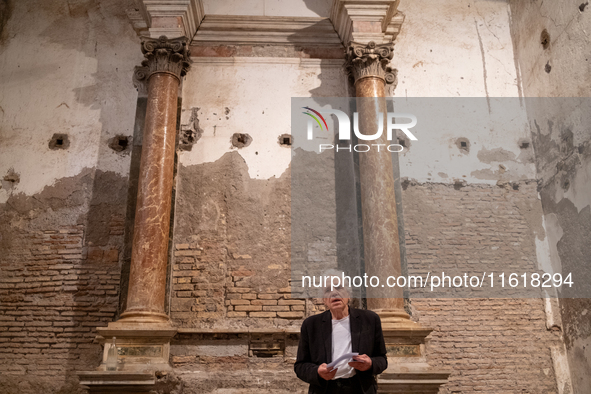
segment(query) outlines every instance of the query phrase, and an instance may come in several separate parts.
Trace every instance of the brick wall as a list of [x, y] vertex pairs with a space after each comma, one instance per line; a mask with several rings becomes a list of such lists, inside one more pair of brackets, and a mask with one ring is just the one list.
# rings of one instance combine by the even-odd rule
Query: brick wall
[[[70, 376], [69, 391], [78, 391], [72, 371], [95, 368], [99, 364], [100, 346], [93, 343], [95, 326], [104, 326], [116, 317], [120, 277], [119, 251], [122, 244], [122, 215], [113, 215], [101, 221], [109, 233], [101, 245], [89, 244], [86, 224], [66, 225], [43, 229], [13, 229], [15, 242], [2, 255], [0, 283], [0, 369], [12, 388], [8, 392], [56, 392]], [[285, 264], [288, 237], [273, 238], [277, 228], [289, 225], [284, 206], [270, 218], [263, 214], [258, 217], [265, 229], [260, 239], [246, 231], [253, 224], [224, 205], [211, 228], [176, 233], [171, 271], [171, 316], [178, 327], [201, 327], [221, 324], [230, 327], [279, 326], [291, 330], [299, 325], [303, 317], [323, 310], [317, 300], [294, 300], [289, 293], [289, 266]], [[560, 332], [546, 330], [543, 300], [537, 299], [428, 299], [413, 298], [414, 318], [435, 329], [427, 344], [428, 359], [434, 366], [452, 369], [453, 373], [442, 393], [488, 392], [493, 393], [549, 393], [557, 391], [549, 346], [560, 342]], [[475, 261], [535, 265], [535, 240], [539, 208], [535, 183], [523, 183], [509, 186], [467, 186], [460, 188], [444, 185], [406, 183], [403, 195], [409, 269], [423, 270], [432, 263], [464, 269]], [[244, 334], [181, 334], [173, 341], [172, 360], [186, 387], [198, 387], [205, 381], [209, 387], [259, 387], [260, 374], [273, 370], [277, 377], [264, 384], [271, 391], [273, 383], [296, 382], [291, 365], [297, 339], [286, 337], [289, 344], [281, 358], [262, 359], [249, 354], [252, 333]], [[203, 374], [222, 370], [228, 363], [237, 366], [232, 379], [225, 381]], [[239, 356], [231, 354], [231, 345], [218, 347], [219, 341], [239, 341]], [[204, 354], [209, 345], [224, 352]], [[186, 223], [202, 223], [191, 217]], [[217, 189], [221, 183], [214, 180]]]
[[421, 323], [434, 329], [427, 346], [428, 359], [434, 366], [454, 370], [449, 381], [440, 392], [441, 394], [456, 393], [557, 393], [556, 383], [549, 346], [560, 340], [560, 332], [546, 330], [543, 300], [539, 299], [420, 299], [412, 302], [421, 315]]
[[95, 341], [96, 327], [105, 326], [115, 318], [118, 311], [119, 291], [121, 275], [120, 252], [123, 248], [126, 186], [127, 179], [117, 175], [88, 169], [74, 177], [62, 178], [35, 196], [13, 195], [0, 210], [0, 326], [0, 371], [3, 377], [3, 392], [25, 394], [29, 393], [80, 392], [74, 371], [91, 370], [99, 365], [102, 349]]
[[290, 297], [290, 180], [288, 172], [279, 179], [261, 180], [251, 179], [245, 162], [237, 152], [226, 154], [216, 162], [190, 166], [179, 166], [174, 236], [174, 254], [172, 268], [171, 319], [180, 327], [201, 327], [213, 324], [220, 327], [288, 325], [301, 319], [306, 315], [306, 301], [302, 299], [295, 300]]
[[[120, 268], [118, 262], [118, 249], [84, 247], [84, 226], [78, 225], [49, 230], [18, 234], [26, 247], [10, 250], [5, 250], [1, 265], [2, 273], [0, 277], [0, 366], [3, 376], [14, 375], [15, 380], [21, 380], [17, 375], [32, 377], [51, 378], [52, 384], [59, 386], [73, 369], [94, 368], [98, 365], [101, 349], [98, 344], [93, 343], [96, 327], [105, 325], [114, 319], [117, 309]], [[117, 233], [121, 222], [117, 219], [111, 223]], [[26, 383], [22, 392], [32, 383]]]
[[212, 318], [219, 317], [223, 311], [224, 279], [225, 273], [221, 265], [225, 258], [225, 250], [212, 242], [204, 241], [201, 247], [195, 243], [189, 244], [176, 244], [173, 259], [171, 305], [171, 318], [181, 324], [187, 324], [196, 318]]
[[[557, 393], [550, 346], [560, 342], [560, 331], [546, 330], [544, 304], [541, 298], [508, 299], [431, 299], [413, 298], [412, 303], [414, 315], [423, 324], [434, 329], [427, 346], [428, 360], [435, 366], [453, 370], [450, 381], [440, 393]], [[463, 270], [486, 269], [509, 267], [514, 270], [530, 267], [536, 263], [535, 238], [541, 213], [535, 182], [524, 182], [514, 185], [453, 187], [453, 185], [407, 184], [403, 196], [405, 225], [409, 271], [423, 271], [433, 265]]]
[[217, 240], [205, 239], [199, 243], [191, 244], [176, 244], [174, 255], [171, 317], [180, 323], [190, 325], [199, 319], [250, 318], [266, 318], [299, 319], [305, 317], [306, 303], [304, 299], [292, 299], [290, 286], [279, 288], [274, 283], [261, 289], [260, 280], [266, 275], [247, 253], [226, 253], [226, 249]]

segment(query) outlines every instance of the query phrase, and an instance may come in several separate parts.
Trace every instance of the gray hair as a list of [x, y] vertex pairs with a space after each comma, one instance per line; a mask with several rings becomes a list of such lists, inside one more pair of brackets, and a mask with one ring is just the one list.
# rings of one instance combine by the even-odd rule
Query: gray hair
[[[350, 298], [353, 293], [351, 288], [343, 283], [344, 282], [340, 279], [345, 276], [343, 271], [332, 268], [331, 269], [325, 270], [320, 278], [324, 279], [324, 286], [318, 289], [318, 298], [323, 299], [326, 294], [334, 290], [346, 292], [346, 298]], [[335, 280], [333, 282], [333, 276]]]

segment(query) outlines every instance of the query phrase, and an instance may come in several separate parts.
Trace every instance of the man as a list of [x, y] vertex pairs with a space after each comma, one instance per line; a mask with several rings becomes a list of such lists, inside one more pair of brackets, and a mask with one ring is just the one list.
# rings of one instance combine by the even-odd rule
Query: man
[[[325, 291], [323, 300], [328, 310], [320, 314], [309, 317], [302, 323], [300, 340], [294, 369], [297, 376], [302, 380], [310, 384], [308, 394], [373, 394], [377, 392], [377, 383], [375, 377], [387, 368], [386, 350], [379, 316], [372, 311], [356, 309], [349, 306], [349, 293], [341, 287], [332, 290], [329, 286]], [[327, 364], [350, 352], [360, 353], [351, 359], [345, 359], [330, 369]]]

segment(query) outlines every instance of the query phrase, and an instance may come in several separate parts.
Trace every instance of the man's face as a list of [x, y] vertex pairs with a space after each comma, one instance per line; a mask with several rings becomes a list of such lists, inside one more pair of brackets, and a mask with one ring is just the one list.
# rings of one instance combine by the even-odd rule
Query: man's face
[[344, 311], [347, 307], [349, 300], [348, 295], [346, 291], [342, 289], [336, 290], [326, 292], [323, 299], [324, 303], [327, 307], [327, 308], [333, 312], [340, 312]]

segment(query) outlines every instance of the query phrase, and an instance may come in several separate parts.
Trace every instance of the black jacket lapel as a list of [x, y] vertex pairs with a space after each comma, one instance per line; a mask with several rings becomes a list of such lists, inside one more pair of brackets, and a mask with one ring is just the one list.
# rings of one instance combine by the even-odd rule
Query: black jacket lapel
[[328, 312], [323, 313], [322, 320], [322, 334], [323, 340], [325, 347], [325, 352], [326, 356], [325, 359], [327, 364], [332, 361], [332, 319], [330, 311], [326, 311]]
[[359, 352], [361, 333], [361, 324], [360, 317], [355, 308], [349, 308], [350, 315], [350, 319], [351, 339], [352, 352]]

